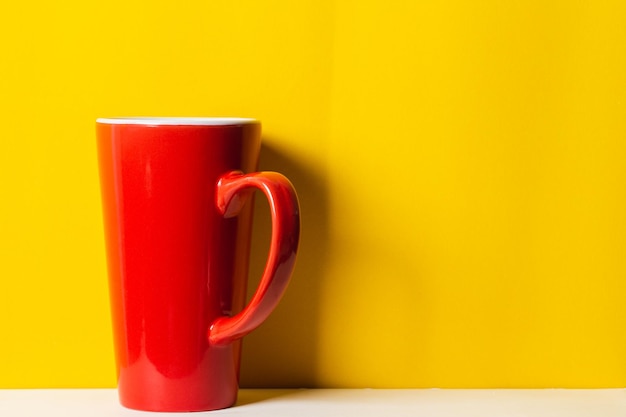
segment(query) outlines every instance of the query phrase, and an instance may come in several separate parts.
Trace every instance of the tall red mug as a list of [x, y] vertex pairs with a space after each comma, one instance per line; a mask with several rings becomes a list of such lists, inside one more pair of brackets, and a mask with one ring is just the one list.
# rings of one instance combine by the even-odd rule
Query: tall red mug
[[[240, 362], [241, 338], [261, 324], [277, 305], [287, 286], [293, 271], [299, 239], [299, 206], [296, 192], [287, 178], [276, 172], [257, 172], [260, 144], [260, 123], [254, 119], [234, 118], [112, 118], [96, 120], [97, 140], [112, 317], [120, 402], [124, 407], [149, 411], [205, 411], [229, 407], [236, 402]], [[272, 229], [268, 259], [257, 289], [246, 304], [246, 292], [254, 190], [260, 190], [269, 201]]]

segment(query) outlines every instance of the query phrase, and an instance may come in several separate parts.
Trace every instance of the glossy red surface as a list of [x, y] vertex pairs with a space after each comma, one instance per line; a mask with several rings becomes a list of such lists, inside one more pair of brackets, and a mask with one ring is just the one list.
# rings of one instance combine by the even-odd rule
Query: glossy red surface
[[[223, 408], [234, 404], [237, 395], [241, 337], [256, 328], [271, 312], [283, 294], [293, 270], [299, 237], [299, 206], [293, 186], [283, 175], [270, 172], [255, 172], [260, 148], [260, 126], [257, 122], [234, 125], [154, 125], [97, 123], [97, 136], [115, 347], [120, 401], [128, 408], [156, 411], [197, 411]], [[263, 191], [270, 203], [273, 224], [269, 258], [258, 288], [249, 303], [245, 305], [252, 213], [252, 192], [255, 188]]]

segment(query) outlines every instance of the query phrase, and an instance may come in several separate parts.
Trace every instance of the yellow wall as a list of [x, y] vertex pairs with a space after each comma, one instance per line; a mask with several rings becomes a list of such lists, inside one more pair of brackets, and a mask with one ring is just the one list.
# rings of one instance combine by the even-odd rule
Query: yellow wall
[[[0, 387], [113, 386], [114, 377], [94, 140], [94, 118], [115, 115], [230, 115], [258, 117], [264, 122], [263, 168], [286, 172], [300, 190], [303, 215], [302, 251], [294, 281], [280, 307], [264, 326], [246, 339], [241, 384], [248, 386], [413, 387], [626, 387], [626, 6], [620, 1], [330, 1], [113, 1], [10, 3], [2, 7], [0, 22]], [[253, 273], [258, 274], [268, 231], [266, 205], [259, 203]]]

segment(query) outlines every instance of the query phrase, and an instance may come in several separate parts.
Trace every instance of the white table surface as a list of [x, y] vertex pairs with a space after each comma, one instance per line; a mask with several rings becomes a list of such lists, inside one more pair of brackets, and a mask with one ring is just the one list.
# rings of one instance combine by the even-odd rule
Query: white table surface
[[443, 390], [436, 389], [410, 390], [329, 389], [283, 390], [240, 390], [238, 405], [228, 409], [197, 413], [151, 413], [128, 410], [119, 405], [116, 391], [112, 389], [45, 389], [41, 390], [0, 390], [0, 416], [5, 417], [123, 417], [156, 415], [179, 416], [205, 416], [306, 417], [310, 416], [331, 417], [339, 416], [356, 417], [368, 416], [385, 417], [406, 416], [429, 417], [464, 417], [468, 416], [485, 417], [543, 417], [579, 416], [600, 417], [626, 417], [626, 389], [570, 390], [559, 389], [531, 390]]

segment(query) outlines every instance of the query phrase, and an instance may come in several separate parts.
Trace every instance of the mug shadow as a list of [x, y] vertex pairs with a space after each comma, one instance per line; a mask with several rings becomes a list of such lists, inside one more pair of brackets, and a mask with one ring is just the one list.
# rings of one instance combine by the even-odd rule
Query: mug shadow
[[244, 389], [239, 392], [237, 401], [234, 407], [239, 407], [243, 406], [262, 402], [290, 395], [293, 395], [294, 391], [291, 389]]
[[[262, 325], [243, 340], [240, 386], [244, 388], [311, 388], [316, 386], [316, 379], [319, 330], [320, 299], [328, 256], [328, 194], [325, 177], [318, 167], [316, 171], [287, 156], [271, 145], [271, 139], [265, 138], [261, 151], [259, 171], [279, 171], [292, 182], [297, 192], [301, 211], [301, 225], [300, 242], [294, 274], [285, 294], [276, 309]], [[263, 270], [268, 252], [271, 229], [269, 207], [265, 197], [256, 192], [250, 264], [250, 280], [248, 286], [248, 300], [256, 287]]]

